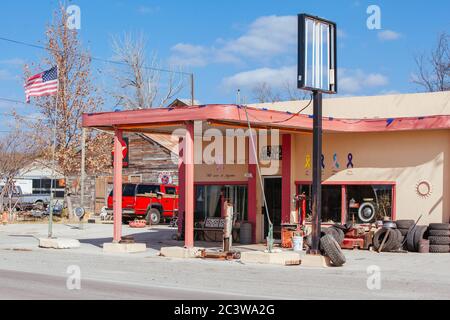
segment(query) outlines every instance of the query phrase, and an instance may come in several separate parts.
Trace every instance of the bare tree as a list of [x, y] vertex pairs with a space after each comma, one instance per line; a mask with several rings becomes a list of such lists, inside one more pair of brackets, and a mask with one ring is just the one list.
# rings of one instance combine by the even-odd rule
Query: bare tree
[[293, 101], [309, 99], [309, 93], [298, 89], [289, 81], [285, 81], [279, 91], [274, 91], [272, 87], [266, 82], [261, 82], [256, 85], [252, 88], [253, 99], [259, 103], [272, 103], [282, 101], [284, 100], [289, 101]]
[[[0, 197], [0, 213], [5, 210], [5, 200], [7, 196], [13, 193], [15, 186], [15, 179], [19, 174], [28, 165], [38, 156], [38, 150], [29, 144], [29, 141], [26, 135], [21, 132], [16, 130], [1, 138], [0, 141], [0, 180], [1, 184]], [[8, 205], [10, 215], [16, 204], [11, 203], [11, 197]]]
[[310, 99], [310, 93], [306, 91], [297, 89], [297, 86], [293, 85], [293, 83], [289, 81], [285, 81], [283, 87], [286, 99], [286, 100], [290, 101], [305, 100]]
[[450, 35], [444, 32], [439, 35], [436, 47], [427, 55], [423, 54], [415, 56], [415, 60], [417, 68], [417, 73], [413, 77], [412, 82], [422, 87], [428, 92], [445, 91], [450, 90]]
[[[69, 29], [67, 22], [68, 17], [65, 8], [61, 5], [55, 12], [53, 22], [47, 27], [46, 36], [46, 44], [48, 55], [38, 66], [25, 66], [25, 76], [27, 77], [35, 72], [44, 70], [56, 65], [58, 69], [58, 76], [59, 88], [56, 96], [36, 98], [34, 102], [40, 114], [40, 121], [28, 121], [24, 119], [17, 119], [25, 122], [32, 128], [32, 132], [29, 136], [35, 145], [40, 147], [42, 151], [42, 156], [50, 166], [52, 157], [53, 129], [56, 123], [56, 159], [59, 171], [66, 177], [80, 173], [80, 159], [79, 155], [81, 143], [81, 117], [83, 113], [89, 113], [99, 110], [103, 102], [91, 80], [91, 57], [82, 47], [77, 30]], [[87, 146], [110, 143], [110, 138], [90, 132], [87, 138]], [[108, 167], [111, 162], [104, 157], [99, 156], [89, 162], [95, 169]], [[69, 206], [69, 215], [73, 212]], [[66, 188], [66, 200], [68, 193], [68, 189]]]
[[147, 109], [155, 106], [159, 107], [165, 105], [168, 101], [173, 99], [184, 87], [183, 77], [172, 69], [164, 73], [168, 75], [162, 82], [162, 71], [156, 54], [153, 52], [148, 64], [146, 51], [147, 41], [145, 37], [142, 33], [136, 36], [127, 33], [120, 37], [113, 37], [112, 42], [112, 47], [117, 61], [126, 64], [126, 71], [121, 70], [113, 73], [118, 85], [117, 88], [112, 94], [116, 101], [117, 105], [123, 106], [127, 109]]
[[268, 83], [264, 82], [260, 82], [252, 88], [253, 98], [255, 100], [259, 103], [262, 103], [277, 102], [282, 100], [280, 93], [274, 92], [273, 92], [272, 88]]

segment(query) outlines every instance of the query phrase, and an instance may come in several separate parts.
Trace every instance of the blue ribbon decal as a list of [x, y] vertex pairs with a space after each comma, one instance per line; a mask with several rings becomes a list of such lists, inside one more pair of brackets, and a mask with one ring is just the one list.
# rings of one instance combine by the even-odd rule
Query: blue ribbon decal
[[354, 154], [350, 153], [348, 155], [348, 162], [347, 166], [348, 170], [350, 168], [354, 168], [353, 159], [353, 155]]
[[322, 169], [325, 169], [325, 157], [322, 153], [321, 160]]
[[335, 153], [333, 156], [334, 167], [337, 169], [341, 168], [340, 167], [340, 165], [337, 158], [337, 154]]
[[386, 120], [386, 124], [387, 123], [386, 127], [390, 126], [394, 121], [396, 119], [392, 118], [390, 118]]

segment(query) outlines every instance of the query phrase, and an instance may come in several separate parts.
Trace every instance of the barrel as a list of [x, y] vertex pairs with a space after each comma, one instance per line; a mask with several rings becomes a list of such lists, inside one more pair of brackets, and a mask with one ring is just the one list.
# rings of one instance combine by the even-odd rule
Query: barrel
[[252, 224], [247, 222], [242, 222], [240, 228], [240, 244], [245, 245], [252, 244]]
[[421, 253], [429, 253], [430, 245], [430, 244], [429, 240], [421, 239], [419, 242], [419, 248], [418, 252]]

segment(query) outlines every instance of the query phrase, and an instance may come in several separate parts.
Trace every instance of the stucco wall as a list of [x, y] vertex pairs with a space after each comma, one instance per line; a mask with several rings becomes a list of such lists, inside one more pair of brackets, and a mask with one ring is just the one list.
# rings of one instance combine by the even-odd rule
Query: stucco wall
[[[323, 177], [325, 182], [359, 182], [363, 181], [384, 182], [391, 181], [396, 183], [396, 211], [398, 219], [416, 219], [423, 213], [421, 224], [436, 222], [449, 221], [449, 176], [450, 162], [449, 131], [417, 131], [415, 132], [369, 133], [363, 134], [324, 134], [323, 147], [325, 159], [325, 168]], [[294, 181], [311, 181], [312, 168], [308, 175], [305, 166], [307, 155], [312, 155], [312, 137], [308, 135], [295, 135], [293, 149], [296, 165], [293, 171]], [[416, 185], [422, 181], [429, 181], [432, 185], [432, 194], [426, 198], [421, 197], [417, 194]], [[348, 156], [351, 152], [353, 159], [354, 169], [347, 169]], [[333, 168], [333, 157], [336, 153], [340, 169]]]

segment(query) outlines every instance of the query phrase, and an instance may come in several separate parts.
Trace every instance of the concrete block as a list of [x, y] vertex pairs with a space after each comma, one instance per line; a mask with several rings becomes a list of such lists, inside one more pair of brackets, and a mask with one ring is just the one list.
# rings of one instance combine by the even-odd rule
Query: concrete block
[[146, 245], [145, 243], [104, 243], [103, 246], [103, 252], [106, 253], [135, 253], [144, 252], [147, 250]]
[[196, 258], [201, 257], [201, 252], [202, 248], [197, 248], [171, 247], [162, 247], [160, 251], [160, 255], [165, 257], [178, 258], [186, 259], [187, 258]]
[[272, 264], [283, 265], [300, 265], [301, 259], [301, 254], [294, 252], [289, 252], [269, 253], [258, 251], [250, 251], [248, 252], [241, 252], [241, 262], [246, 263]]
[[78, 240], [74, 239], [54, 238], [40, 238], [39, 241], [39, 247], [43, 248], [64, 249], [80, 248], [80, 243]]
[[301, 260], [301, 266], [304, 267], [325, 268], [330, 266], [330, 262], [329, 258], [324, 256], [318, 255], [311, 255], [307, 254], [309, 255], [304, 255]]

